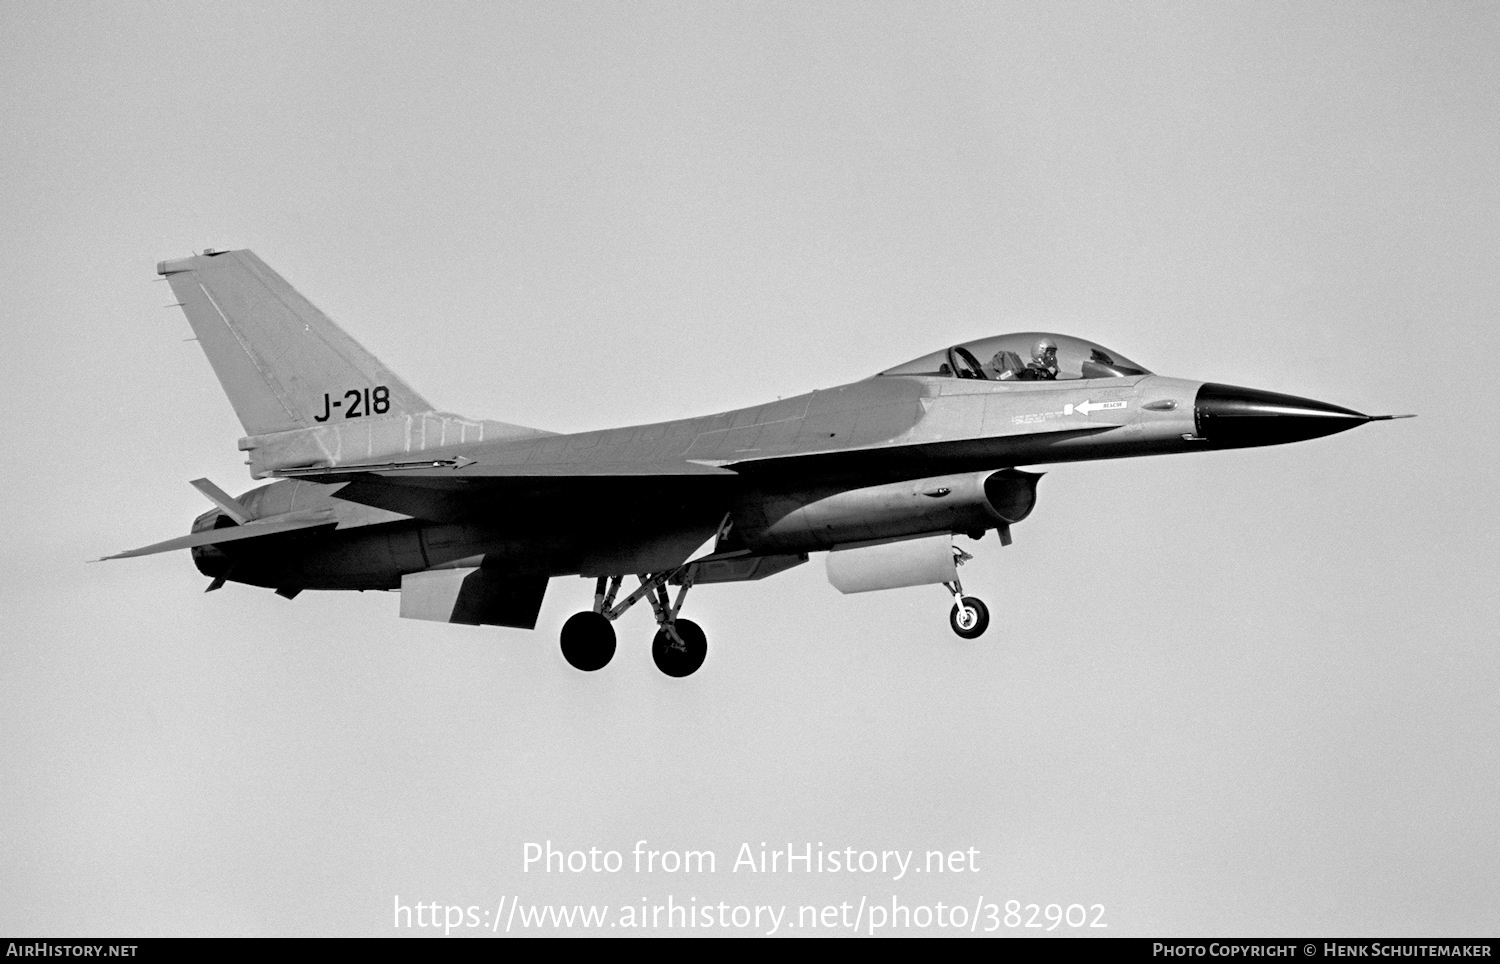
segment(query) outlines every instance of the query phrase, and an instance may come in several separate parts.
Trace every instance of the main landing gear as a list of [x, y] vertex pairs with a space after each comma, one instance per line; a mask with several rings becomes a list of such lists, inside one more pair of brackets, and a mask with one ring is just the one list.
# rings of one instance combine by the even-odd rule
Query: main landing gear
[[[707, 650], [706, 635], [695, 622], [677, 617], [687, 593], [693, 582], [694, 570], [690, 565], [658, 573], [638, 575], [640, 586], [617, 604], [615, 600], [623, 581], [622, 576], [600, 577], [597, 582], [593, 610], [574, 614], [563, 626], [560, 639], [563, 655], [570, 665], [582, 671], [596, 671], [608, 664], [617, 648], [613, 621], [644, 597], [650, 602], [659, 628], [652, 642], [653, 661], [665, 675], [681, 678], [690, 675], [704, 663]], [[669, 582], [680, 585], [674, 601], [670, 598], [667, 587]]]

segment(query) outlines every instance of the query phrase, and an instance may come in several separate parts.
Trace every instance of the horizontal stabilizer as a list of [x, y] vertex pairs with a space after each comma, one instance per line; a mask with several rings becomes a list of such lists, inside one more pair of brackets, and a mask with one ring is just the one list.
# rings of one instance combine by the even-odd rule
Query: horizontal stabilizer
[[247, 525], [210, 529], [105, 557], [99, 561], [141, 556], [165, 552], [264, 537], [296, 531], [334, 525], [336, 521], [331, 512], [316, 517], [276, 522], [252, 522]]

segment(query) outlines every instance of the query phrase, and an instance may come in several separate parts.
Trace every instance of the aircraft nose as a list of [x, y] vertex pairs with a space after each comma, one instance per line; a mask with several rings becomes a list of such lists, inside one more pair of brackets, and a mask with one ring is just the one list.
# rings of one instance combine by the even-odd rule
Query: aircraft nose
[[1282, 394], [1215, 383], [1205, 383], [1199, 388], [1195, 402], [1195, 426], [1197, 435], [1208, 440], [1215, 448], [1262, 446], [1312, 439], [1338, 433], [1371, 421], [1372, 417], [1349, 409], [1318, 401]]

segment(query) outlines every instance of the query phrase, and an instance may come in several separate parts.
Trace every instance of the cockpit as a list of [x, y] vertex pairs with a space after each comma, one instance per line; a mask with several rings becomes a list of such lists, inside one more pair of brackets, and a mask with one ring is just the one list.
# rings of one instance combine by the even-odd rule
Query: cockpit
[[1045, 332], [1026, 332], [1000, 335], [952, 346], [879, 373], [883, 375], [920, 375], [1003, 381], [1070, 380], [1126, 377], [1151, 374], [1146, 369], [1116, 352], [1080, 338]]

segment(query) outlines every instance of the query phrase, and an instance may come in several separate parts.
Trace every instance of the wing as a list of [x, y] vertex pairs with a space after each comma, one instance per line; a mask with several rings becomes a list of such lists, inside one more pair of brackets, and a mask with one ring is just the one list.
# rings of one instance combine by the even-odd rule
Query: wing
[[686, 461], [594, 462], [503, 464], [480, 464], [463, 458], [445, 462], [395, 463], [286, 470], [276, 475], [338, 485], [334, 497], [434, 522], [481, 522], [520, 521], [544, 526], [563, 516], [573, 519], [601, 516], [620, 521], [672, 514], [723, 511], [742, 484], [740, 475], [733, 470]]

